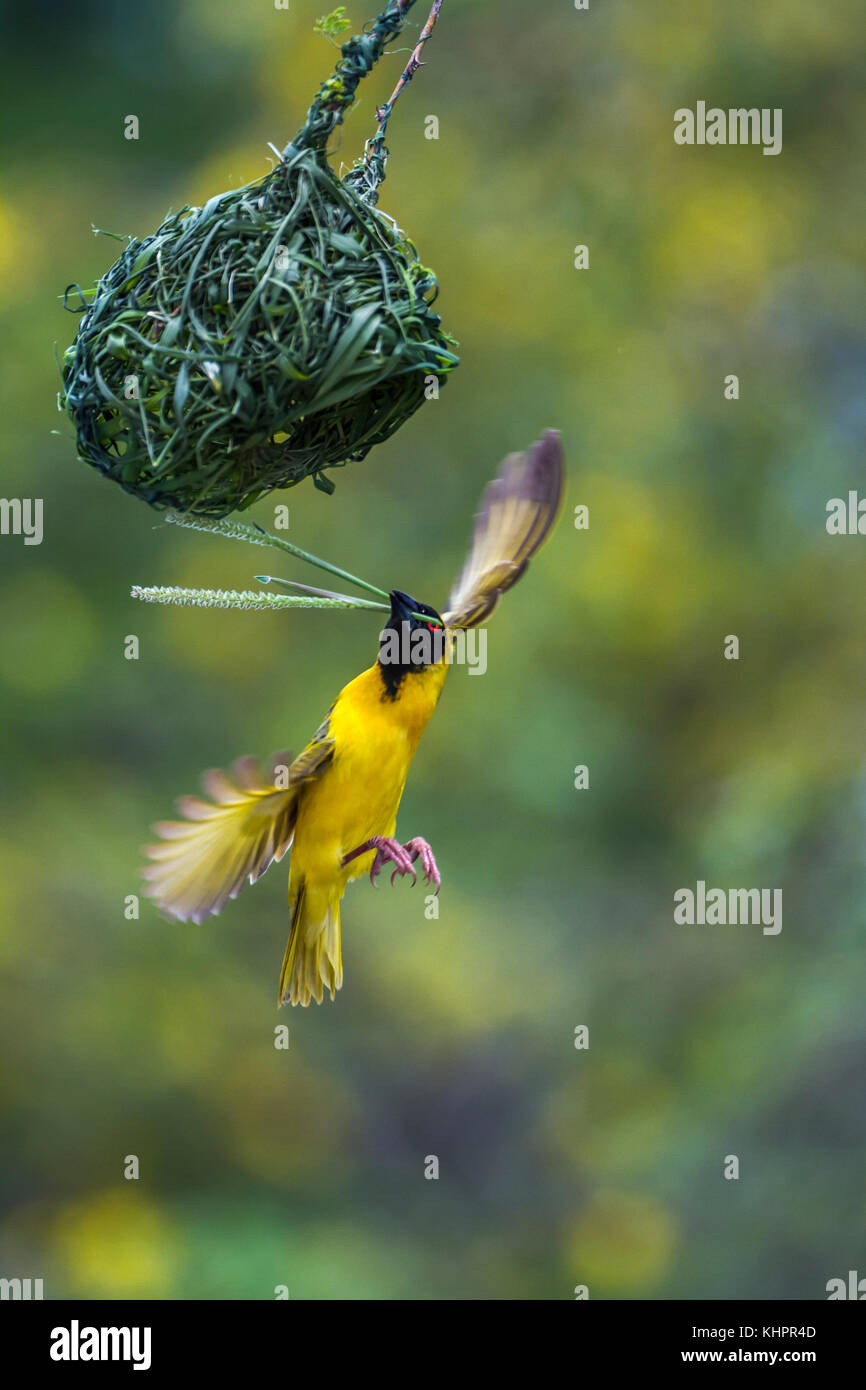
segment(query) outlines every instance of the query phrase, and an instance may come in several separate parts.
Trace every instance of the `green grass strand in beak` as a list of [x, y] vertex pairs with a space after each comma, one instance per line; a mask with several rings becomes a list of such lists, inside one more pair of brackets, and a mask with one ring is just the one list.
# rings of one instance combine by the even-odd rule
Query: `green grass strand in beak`
[[[354, 602], [349, 596], [332, 591], [323, 589], [271, 575], [255, 575], [254, 579], [263, 584], [274, 583], [284, 585], [308, 594]], [[373, 609], [390, 612], [390, 605], [386, 603], [379, 604], [365, 601], [364, 606]], [[427, 623], [431, 621], [429, 615], [412, 612], [409, 616], [417, 620]]]
[[252, 544], [280, 549], [383, 599], [390, 599], [387, 592], [271, 533], [255, 523], [251, 526], [231, 520], [216, 520], [168, 511], [166, 515], [166, 522], [201, 531], [246, 541]]

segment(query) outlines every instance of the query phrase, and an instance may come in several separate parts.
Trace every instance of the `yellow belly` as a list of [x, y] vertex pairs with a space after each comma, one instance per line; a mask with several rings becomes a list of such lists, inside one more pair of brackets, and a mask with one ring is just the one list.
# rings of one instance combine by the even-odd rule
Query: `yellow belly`
[[382, 699], [383, 686], [377, 665], [364, 672], [342, 690], [329, 716], [329, 734], [335, 741], [334, 758], [321, 777], [305, 788], [300, 799], [292, 855], [292, 873], [300, 869], [309, 887], [333, 885], [335, 879], [345, 882], [370, 871], [373, 851], [342, 867], [342, 858], [373, 836], [392, 836], [408, 770], [422, 734], [438, 700], [449, 667], [444, 663], [406, 675], [394, 700]]

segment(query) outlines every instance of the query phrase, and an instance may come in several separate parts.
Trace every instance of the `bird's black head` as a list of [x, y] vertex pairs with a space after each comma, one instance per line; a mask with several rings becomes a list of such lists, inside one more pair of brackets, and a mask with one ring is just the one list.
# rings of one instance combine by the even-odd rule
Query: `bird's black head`
[[416, 600], [402, 591], [395, 590], [390, 593], [391, 609], [388, 620], [380, 634], [379, 663], [387, 697], [394, 698], [405, 676], [414, 672], [419, 672], [444, 659], [447, 630], [440, 614], [430, 606]]

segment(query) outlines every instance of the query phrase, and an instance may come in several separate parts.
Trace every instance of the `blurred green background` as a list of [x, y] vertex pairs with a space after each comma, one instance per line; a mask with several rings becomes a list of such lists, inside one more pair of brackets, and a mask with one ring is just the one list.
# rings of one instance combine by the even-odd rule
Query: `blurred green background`
[[[374, 658], [377, 624], [362, 614], [182, 612], [134, 605], [132, 582], [247, 587], [258, 552], [174, 529], [75, 459], [71, 425], [55, 411], [56, 361], [76, 330], [58, 297], [71, 280], [90, 285], [115, 254], [90, 226], [144, 236], [174, 209], [259, 175], [293, 133], [336, 54], [312, 29], [328, 2], [153, 0], [1, 3], [4, 106], [0, 195], [2, 495], [45, 498], [43, 545], [2, 537], [0, 924], [3, 1130], [1, 1275], [44, 1277], [46, 1297], [262, 1299], [287, 1284], [293, 1298], [568, 1299], [579, 1283], [595, 1298], [823, 1298], [827, 1279], [864, 1266], [866, 783], [864, 768], [866, 597], [862, 538], [829, 538], [824, 506], [863, 478], [864, 186], [853, 156], [864, 125], [860, 8], [853, 0], [642, 4], [447, 0], [423, 70], [395, 108], [383, 200], [441, 278], [440, 308], [463, 359], [441, 396], [365, 462], [338, 472], [332, 499], [305, 485], [259, 504], [251, 515], [269, 525], [277, 501], [291, 506], [292, 539], [375, 581], [441, 603], [462, 557], [478, 492], [504, 454], [559, 426], [570, 462], [566, 508], [556, 535], [490, 625], [488, 674], [455, 670], [411, 772], [399, 830], [431, 839], [444, 875], [439, 921], [425, 921], [423, 889], [354, 886], [343, 905], [345, 985], [335, 1004], [277, 1015], [273, 999], [287, 931], [285, 863], [205, 926], [166, 924], [144, 899], [139, 920], [125, 920], [124, 897], [138, 891], [138, 845], [205, 768], [304, 742], [341, 685]], [[696, 103], [784, 108], [784, 152], [674, 145], [673, 110]], [[715, 886], [783, 888], [784, 930], [674, 926], [673, 891], [700, 878]], [[395, 55], [366, 83], [333, 159], [352, 162], [401, 68]], [[722, 660], [726, 634], [740, 636], [740, 662]], [[140, 1181], [122, 1179], [125, 1154], [140, 1156]], [[740, 1181], [722, 1179], [726, 1154], [740, 1156]], [[575, 244], [590, 246], [590, 270], [573, 269]], [[576, 764], [590, 765], [590, 790], [573, 789]], [[729, 372], [740, 375], [740, 401], [722, 398]], [[290, 1025], [290, 1050], [274, 1050], [276, 1024]], [[128, 113], [140, 116], [139, 142], [122, 138]], [[590, 507], [589, 531], [573, 528], [575, 505]], [[573, 1047], [577, 1025], [590, 1026], [589, 1051]], [[423, 138], [429, 113], [440, 117], [439, 141]], [[130, 633], [140, 636], [140, 660], [122, 656]], [[423, 1178], [429, 1154], [440, 1158], [439, 1182]], [[352, 0], [353, 31], [374, 10]]]

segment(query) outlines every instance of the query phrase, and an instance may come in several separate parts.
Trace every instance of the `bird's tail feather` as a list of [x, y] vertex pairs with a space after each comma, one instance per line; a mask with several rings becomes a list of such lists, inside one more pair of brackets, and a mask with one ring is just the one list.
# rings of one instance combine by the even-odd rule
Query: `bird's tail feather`
[[313, 998], [319, 1004], [323, 999], [323, 990], [328, 989], [332, 1001], [342, 985], [342, 969], [340, 911], [340, 896], [309, 892], [303, 879], [296, 891], [290, 879], [291, 929], [280, 976], [278, 1004], [289, 1002], [306, 1007]]

